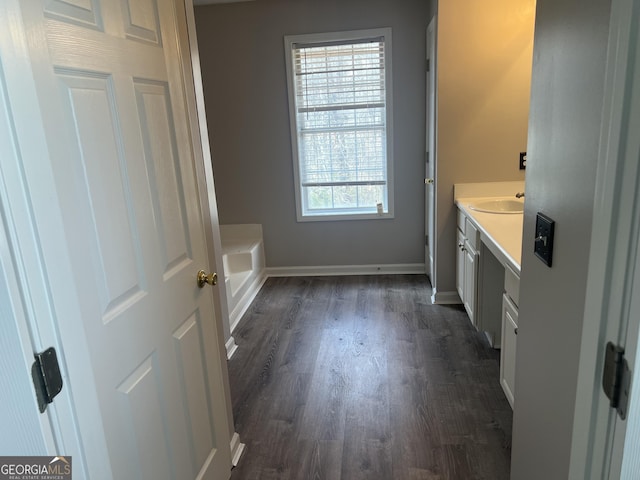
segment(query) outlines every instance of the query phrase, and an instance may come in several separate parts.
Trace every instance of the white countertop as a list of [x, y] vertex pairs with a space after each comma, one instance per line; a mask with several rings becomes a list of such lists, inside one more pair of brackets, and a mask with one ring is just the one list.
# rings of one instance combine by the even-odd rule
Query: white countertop
[[523, 214], [498, 214], [481, 212], [468, 208], [475, 201], [493, 199], [513, 198], [513, 196], [505, 197], [484, 197], [462, 198], [456, 199], [456, 204], [474, 224], [480, 232], [481, 240], [502, 264], [508, 264], [519, 276], [521, 267], [522, 234], [523, 224]]

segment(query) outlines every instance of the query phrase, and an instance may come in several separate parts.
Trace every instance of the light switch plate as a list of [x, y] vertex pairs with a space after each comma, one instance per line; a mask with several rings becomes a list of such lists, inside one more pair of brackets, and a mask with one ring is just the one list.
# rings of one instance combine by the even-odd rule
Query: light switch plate
[[534, 254], [543, 261], [548, 267], [552, 267], [552, 259], [555, 221], [538, 211], [536, 219], [536, 224], [534, 246]]

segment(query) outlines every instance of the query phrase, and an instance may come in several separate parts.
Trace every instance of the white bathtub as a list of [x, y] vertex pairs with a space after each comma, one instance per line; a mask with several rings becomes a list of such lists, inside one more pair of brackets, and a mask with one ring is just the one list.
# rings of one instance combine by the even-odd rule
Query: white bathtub
[[230, 332], [234, 330], [266, 279], [262, 228], [261, 224], [234, 224], [232, 225], [220, 225], [220, 230], [222, 249], [223, 265], [230, 321]]

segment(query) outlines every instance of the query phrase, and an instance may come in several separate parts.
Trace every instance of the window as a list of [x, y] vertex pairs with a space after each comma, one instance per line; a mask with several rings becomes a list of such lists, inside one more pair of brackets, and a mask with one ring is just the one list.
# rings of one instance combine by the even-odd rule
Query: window
[[370, 218], [388, 218], [393, 217], [392, 164], [391, 77], [391, 28], [373, 30], [294, 36], [285, 36], [293, 156], [296, 187], [297, 216], [299, 221]]

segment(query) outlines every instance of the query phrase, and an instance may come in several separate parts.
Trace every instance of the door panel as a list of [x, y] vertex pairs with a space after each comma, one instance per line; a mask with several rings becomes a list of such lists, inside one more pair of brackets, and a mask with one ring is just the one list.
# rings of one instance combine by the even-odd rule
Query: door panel
[[[173, 333], [174, 346], [178, 359], [180, 376], [183, 382], [181, 390], [183, 397], [184, 412], [189, 428], [189, 439], [198, 465], [204, 464], [214, 448], [213, 437], [213, 429], [209, 413], [211, 409], [207, 396], [207, 389], [202, 379], [206, 378], [206, 364], [203, 351], [204, 347], [202, 336], [200, 331], [201, 325], [198, 315], [194, 314]], [[195, 375], [189, 375], [189, 372], [195, 372]]]
[[73, 127], [77, 164], [73, 165], [83, 182], [83, 194], [80, 200], [86, 205], [91, 205], [91, 214], [86, 223], [87, 233], [86, 239], [94, 271], [98, 273], [96, 280], [103, 321], [107, 323], [121, 311], [145, 296], [143, 265], [138, 231], [130, 193], [131, 189], [121, 133], [117, 123], [118, 113], [112, 84], [109, 78], [102, 75], [97, 77], [89, 72], [77, 72], [73, 75], [58, 75], [61, 97], [65, 102], [67, 120]]
[[45, 4], [44, 12], [47, 17], [52, 18], [71, 23], [74, 23], [92, 28], [102, 29], [99, 12], [97, 12], [95, 1], [89, 0], [47, 0]]
[[142, 479], [170, 479], [172, 470], [168, 460], [172, 458], [171, 450], [159, 451], [154, 443], [148, 441], [148, 437], [163, 438], [169, 437], [168, 426], [164, 420], [169, 412], [162, 408], [162, 392], [157, 380], [162, 374], [158, 370], [156, 355], [151, 355], [145, 359], [141, 365], [118, 387], [120, 414], [128, 427], [123, 433], [122, 441], [129, 451], [135, 452], [126, 464], [126, 470], [119, 466], [125, 475], [132, 475], [135, 471]]
[[160, 45], [161, 39], [157, 3], [155, 0], [123, 0], [124, 20], [124, 29], [128, 38], [152, 43]]
[[163, 277], [165, 281], [174, 273], [191, 263], [192, 255], [185, 206], [185, 193], [183, 189], [172, 113], [167, 84], [154, 83], [135, 80], [134, 84], [140, 125], [150, 185], [150, 189], [154, 210], [154, 216], [162, 257]]

